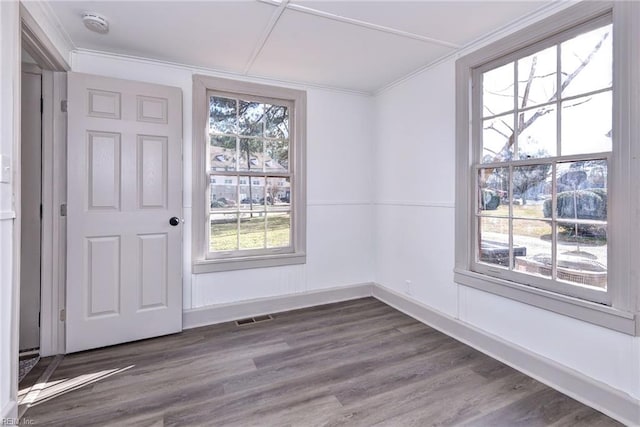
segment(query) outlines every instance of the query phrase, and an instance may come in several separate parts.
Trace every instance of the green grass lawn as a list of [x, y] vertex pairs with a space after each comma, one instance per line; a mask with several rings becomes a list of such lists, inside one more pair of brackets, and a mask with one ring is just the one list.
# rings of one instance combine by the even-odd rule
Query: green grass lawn
[[[513, 205], [513, 213], [514, 217], [521, 217], [526, 218], [539, 219], [544, 218], [543, 212], [543, 208], [542, 204], [529, 204], [525, 205]], [[509, 212], [509, 205], [500, 205], [496, 210], [492, 211], [484, 211], [487, 213], [493, 215], [502, 215], [507, 216]]]
[[[541, 221], [531, 221], [544, 218], [541, 204], [529, 204], [525, 205], [513, 205], [513, 216], [527, 219], [531, 218], [533, 220], [514, 220], [514, 235], [521, 236], [538, 237], [551, 234], [551, 229], [549, 223]], [[497, 233], [508, 235], [508, 221], [506, 218], [509, 213], [509, 205], [500, 205], [496, 210], [488, 211], [483, 212], [490, 215], [504, 215], [505, 219], [486, 218], [482, 220], [482, 231]]]
[[[551, 240], [551, 230], [550, 221], [537, 221], [545, 218], [542, 212], [542, 204], [529, 204], [525, 205], [513, 205], [513, 216], [524, 219], [514, 219], [514, 236], [542, 238], [547, 240]], [[485, 232], [504, 234], [506, 239], [508, 235], [508, 222], [507, 218], [509, 211], [508, 205], [500, 205], [495, 211], [483, 211], [490, 215], [504, 215], [505, 219], [491, 218], [486, 218], [482, 220], [482, 231]], [[563, 227], [559, 227], [558, 239], [566, 243], [576, 243], [594, 245], [606, 245], [607, 240], [606, 237], [575, 236], [571, 230]]]
[[211, 223], [211, 232], [210, 251], [227, 251], [241, 249], [255, 249], [285, 247], [290, 246], [290, 219], [289, 214], [284, 214], [268, 213], [266, 231], [265, 229], [265, 217], [256, 215], [252, 218], [242, 218], [240, 223], [239, 244], [238, 249], [238, 226], [236, 221]]

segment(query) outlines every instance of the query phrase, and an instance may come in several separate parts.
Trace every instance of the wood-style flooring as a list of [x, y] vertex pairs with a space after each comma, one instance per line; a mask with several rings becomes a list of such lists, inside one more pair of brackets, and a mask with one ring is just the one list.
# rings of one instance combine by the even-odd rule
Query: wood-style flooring
[[614, 426], [620, 424], [600, 413], [425, 325], [372, 298], [356, 300], [275, 314], [273, 320], [241, 326], [231, 323], [193, 329], [179, 334], [70, 355], [64, 358], [35, 402], [26, 412], [25, 421], [35, 425], [62, 426], [112, 425], [117, 426], [374, 426], [425, 426], [448, 425], [485, 426]]

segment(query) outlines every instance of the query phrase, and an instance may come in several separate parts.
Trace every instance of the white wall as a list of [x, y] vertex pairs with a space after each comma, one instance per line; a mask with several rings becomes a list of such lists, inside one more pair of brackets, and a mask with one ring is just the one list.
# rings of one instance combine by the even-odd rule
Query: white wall
[[[437, 310], [605, 383], [636, 398], [640, 398], [640, 338], [635, 338], [453, 283], [454, 211], [454, 60], [443, 62], [386, 91], [375, 98], [308, 87], [308, 260], [307, 265], [198, 275], [190, 274], [191, 154], [191, 78], [194, 73], [226, 76], [198, 69], [77, 51], [72, 56], [72, 67], [75, 71], [176, 86], [182, 88], [184, 105], [184, 212], [185, 218], [184, 309], [269, 296], [284, 295], [348, 284], [375, 281]], [[0, 253], [0, 376], [0, 409], [8, 402], [10, 325], [5, 321], [10, 312], [11, 253], [9, 245], [11, 228], [2, 221]], [[10, 199], [10, 191], [0, 185], [0, 212]], [[1, 75], [3, 92], [12, 85]], [[0, 13], [5, 14], [8, 2], [0, 2]], [[5, 37], [8, 28], [3, 20], [0, 35]], [[527, 23], [521, 22], [501, 32], [508, 32]], [[5, 40], [0, 61], [4, 71]], [[3, 128], [1, 145], [7, 141]]]
[[15, 165], [20, 163], [14, 145], [16, 134], [19, 130], [16, 116], [20, 112], [13, 109], [19, 93], [20, 83], [18, 66], [20, 53], [18, 4], [13, 2], [0, 2], [0, 155], [8, 157], [13, 165], [13, 175], [10, 183], [0, 183], [0, 418], [15, 417], [16, 381], [17, 340], [17, 317], [16, 296], [13, 285], [15, 276], [13, 250], [15, 219], [13, 193], [16, 175]]
[[190, 309], [214, 304], [235, 302], [262, 297], [285, 295], [326, 288], [373, 281], [373, 223], [371, 202], [373, 195], [373, 125], [372, 121], [373, 103], [369, 96], [310, 87], [301, 87], [307, 90], [308, 115], [307, 144], [307, 194], [308, 202], [307, 225], [307, 265], [193, 275], [190, 268], [191, 168], [192, 75], [197, 73], [237, 78], [186, 67], [87, 52], [77, 52], [72, 55], [72, 71], [181, 87], [183, 93], [184, 125], [184, 212], [186, 221], [184, 232], [184, 309]]
[[[375, 275], [377, 283], [401, 293], [411, 292], [412, 298], [439, 311], [605, 383], [636, 398], [640, 398], [640, 339], [480, 291], [455, 284], [453, 280], [454, 256], [454, 211], [453, 207], [455, 175], [455, 60], [450, 59], [376, 96], [377, 148], [376, 238]], [[407, 289], [406, 280], [412, 280], [411, 289]]]

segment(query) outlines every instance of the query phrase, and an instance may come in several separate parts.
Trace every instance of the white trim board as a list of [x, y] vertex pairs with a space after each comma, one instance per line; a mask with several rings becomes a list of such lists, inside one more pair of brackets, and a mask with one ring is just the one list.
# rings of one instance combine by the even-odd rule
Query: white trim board
[[18, 403], [14, 400], [9, 400], [9, 401], [2, 410], [2, 412], [0, 415], [0, 423], [9, 425], [11, 422], [16, 421], [14, 425], [18, 425], [17, 421], [18, 417]]
[[316, 201], [311, 201], [307, 203], [307, 206], [369, 206], [373, 204], [373, 202], [369, 201], [351, 200], [339, 201], [321, 200]]
[[543, 356], [537, 354], [433, 309], [375, 283], [373, 288], [373, 296], [380, 301], [449, 336], [472, 347], [555, 389], [627, 425], [633, 426], [640, 425], [640, 400], [610, 386]]
[[16, 218], [16, 212], [14, 211], [1, 211], [0, 214], [0, 220], [4, 221], [5, 220], [12, 220]]
[[51, 69], [70, 69], [70, 56], [75, 46], [73, 42], [60, 23], [55, 13], [48, 2], [44, 1], [20, 2], [20, 10], [21, 20], [26, 28], [26, 37], [33, 37], [31, 47], [37, 49], [37, 53], [40, 59], [46, 59], [48, 63], [46, 68]]
[[309, 307], [371, 296], [401, 312], [460, 341], [517, 370], [627, 425], [640, 425], [640, 400], [610, 386], [550, 359], [530, 351], [445, 314], [375, 283], [364, 283], [348, 286], [331, 288], [296, 294], [256, 299], [234, 303], [214, 305], [183, 311], [183, 328], [187, 329], [231, 321], [239, 319]]
[[383, 201], [385, 200], [373, 202], [375, 205], [382, 206], [392, 206], [415, 207], [442, 208], [455, 208], [455, 202], [426, 201], [397, 201], [391, 200]]
[[372, 296], [372, 283], [363, 283], [354, 285], [339, 287], [288, 295], [255, 299], [234, 303], [212, 305], [183, 311], [183, 329], [188, 329], [246, 318], [326, 304], [344, 301]]

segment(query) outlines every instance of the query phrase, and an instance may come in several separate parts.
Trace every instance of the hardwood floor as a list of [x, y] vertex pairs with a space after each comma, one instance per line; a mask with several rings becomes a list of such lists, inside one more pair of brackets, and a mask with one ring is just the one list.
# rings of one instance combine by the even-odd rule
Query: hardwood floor
[[420, 426], [433, 425], [500, 426], [612, 426], [620, 424], [600, 413], [447, 336], [424, 325], [372, 298], [367, 298], [272, 315], [274, 320], [240, 326], [230, 323], [189, 330], [180, 334], [65, 356], [34, 404], [27, 411], [24, 418], [35, 425], [86, 426], [92, 425], [137, 426], [213, 425], [218, 426]]

